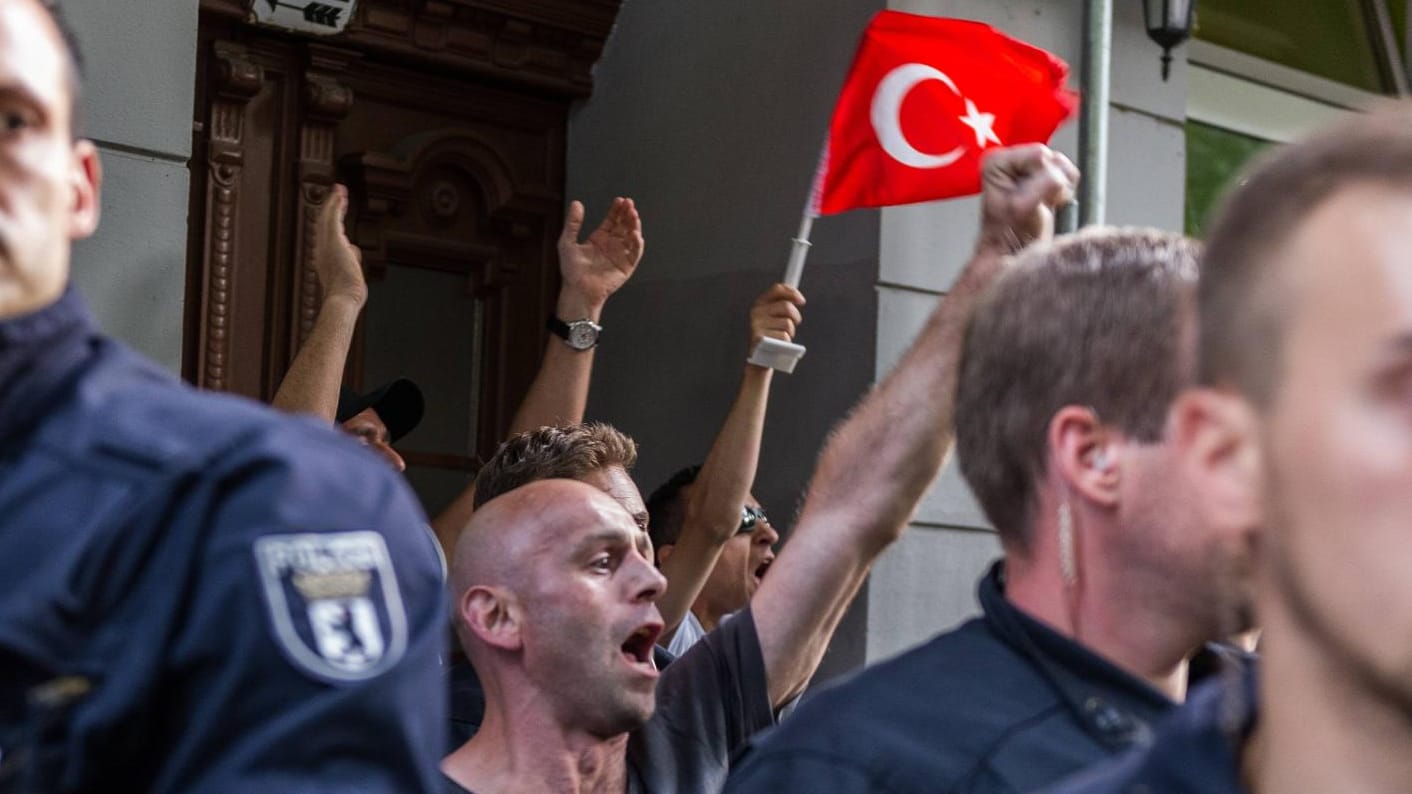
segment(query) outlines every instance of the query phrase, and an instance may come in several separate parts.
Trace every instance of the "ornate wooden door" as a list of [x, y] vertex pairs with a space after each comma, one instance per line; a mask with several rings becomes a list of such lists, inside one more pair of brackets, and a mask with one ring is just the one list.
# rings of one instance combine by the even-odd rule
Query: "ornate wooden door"
[[310, 266], [312, 224], [334, 181], [350, 184], [350, 234], [363, 249], [370, 293], [345, 378], [357, 387], [407, 375], [420, 383], [429, 400], [427, 418], [399, 447], [409, 464], [408, 476], [432, 512], [460, 490], [478, 458], [491, 453], [532, 377], [545, 339], [543, 323], [559, 287], [554, 245], [562, 218], [566, 120], [571, 101], [590, 92], [590, 72], [616, 16], [619, 0], [362, 0], [343, 34], [322, 39], [248, 24], [249, 0], [201, 0], [184, 360], [185, 375], [195, 384], [268, 400], [312, 325], [319, 305], [318, 282]]

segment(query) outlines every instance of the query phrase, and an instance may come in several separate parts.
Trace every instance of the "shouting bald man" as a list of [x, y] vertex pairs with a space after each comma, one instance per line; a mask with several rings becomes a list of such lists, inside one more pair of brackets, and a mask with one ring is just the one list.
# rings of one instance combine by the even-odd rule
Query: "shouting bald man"
[[1045, 235], [1053, 225], [1049, 208], [1071, 198], [1074, 174], [1066, 159], [1040, 146], [1006, 150], [989, 159], [985, 177], [1003, 186], [983, 210], [982, 243], [960, 279], [935, 310], [903, 361], [834, 434], [823, 452], [791, 539], [746, 609], [714, 631], [659, 675], [650, 658], [663, 626], [656, 605], [666, 582], [654, 568], [649, 537], [611, 497], [581, 482], [539, 481], [497, 497], [475, 513], [455, 552], [453, 570], [455, 621], [460, 640], [486, 689], [485, 719], [477, 735], [442, 761], [451, 792], [550, 791], [713, 791], [724, 783], [730, 752], [745, 738], [773, 722], [773, 711], [804, 689], [843, 614], [878, 554], [900, 536], [951, 444], [956, 362], [960, 338], [975, 298], [994, 278], [1006, 247]]
[[[749, 616], [709, 635], [705, 652], [684, 658], [660, 674], [652, 660], [652, 648], [664, 625], [655, 604], [667, 582], [654, 565], [649, 537], [614, 499], [595, 487], [573, 480], [540, 480], [489, 502], [475, 517], [456, 549], [452, 575], [460, 609], [458, 635], [485, 688], [486, 716], [476, 736], [443, 764], [449, 776], [480, 792], [515, 790], [625, 790], [629, 779], [644, 790], [691, 790], [691, 781], [711, 779], [715, 763], [757, 726], [771, 721], [769, 698], [718, 674], [719, 668], [757, 672], [753, 680], [764, 681], [759, 648]], [[688, 736], [695, 752], [680, 752]], [[529, 747], [528, 769], [518, 765]]]

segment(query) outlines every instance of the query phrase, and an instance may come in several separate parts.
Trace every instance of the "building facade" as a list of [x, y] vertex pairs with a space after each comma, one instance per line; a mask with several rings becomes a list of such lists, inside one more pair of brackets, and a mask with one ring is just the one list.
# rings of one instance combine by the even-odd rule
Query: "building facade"
[[[409, 373], [429, 387], [429, 421], [406, 441], [412, 481], [434, 512], [465, 482], [529, 382], [554, 289], [553, 245], [564, 200], [584, 199], [592, 222], [616, 195], [633, 195], [644, 218], [648, 251], [636, 277], [608, 306], [588, 412], [630, 431], [641, 443], [638, 483], [648, 492], [674, 469], [703, 458], [734, 392], [745, 359], [747, 310], [755, 296], [780, 277], [836, 96], [861, 29], [881, 8], [981, 20], [1065, 58], [1079, 73], [1084, 9], [1082, 0], [775, 0], [768, 2], [361, 0], [344, 33], [321, 38], [251, 25], [249, 0], [68, 1], [90, 61], [84, 128], [102, 148], [106, 173], [101, 232], [78, 248], [74, 276], [107, 328], [197, 384], [268, 398], [311, 321], [318, 294], [310, 282], [304, 225], [334, 178], [353, 183], [352, 235], [364, 248], [373, 290], [349, 374], [354, 383]], [[1316, 2], [1298, 16], [1276, 1], [1202, 0], [1196, 40], [1178, 50], [1165, 82], [1137, 0], [1115, 2], [1106, 222], [1196, 231], [1223, 183], [1250, 154], [1405, 87], [1406, 13], [1384, 2]], [[776, 377], [756, 493], [778, 523], [789, 525], [827, 431], [900, 355], [968, 256], [979, 211], [975, 199], [840, 214], [817, 221], [802, 288], [809, 300], [798, 339], [810, 349], [794, 375]], [[975, 613], [974, 585], [1000, 545], [951, 464], [924, 502], [904, 539], [881, 559], [829, 653], [826, 675], [893, 654]], [[1075, 157], [1077, 128], [1061, 128], [1053, 145]]]

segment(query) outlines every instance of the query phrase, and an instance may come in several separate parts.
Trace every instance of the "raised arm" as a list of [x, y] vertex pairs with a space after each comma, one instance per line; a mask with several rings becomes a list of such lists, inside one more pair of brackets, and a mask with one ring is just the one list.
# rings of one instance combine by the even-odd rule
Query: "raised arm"
[[[558, 246], [562, 284], [555, 310], [556, 316], [565, 323], [585, 319], [598, 324], [606, 300], [633, 276], [644, 250], [641, 219], [631, 198], [615, 198], [602, 223], [582, 242], [578, 241], [585, 217], [584, 205], [578, 201], [570, 202]], [[577, 350], [558, 337], [551, 334], [535, 378], [512, 420], [508, 436], [545, 426], [575, 424], [583, 422], [595, 349]], [[474, 509], [474, 482], [431, 522], [448, 555], [453, 547], [456, 535], [467, 523]]]
[[[605, 303], [634, 273], [644, 251], [641, 220], [631, 198], [616, 198], [601, 224], [581, 243], [578, 238], [586, 215], [582, 203], [574, 201], [569, 205], [558, 247], [562, 284], [556, 307], [556, 316], [567, 323], [584, 318], [598, 324]], [[511, 422], [510, 435], [549, 425], [577, 424], [583, 421], [595, 350], [575, 351], [556, 336], [551, 336], [535, 379]]]
[[952, 444], [955, 379], [962, 336], [976, 299], [998, 274], [1003, 257], [1029, 242], [1052, 233], [1054, 208], [1071, 200], [1078, 173], [1065, 157], [1043, 146], [1033, 145], [994, 151], [983, 165], [982, 225], [976, 252], [950, 292], [942, 298], [914, 343], [888, 377], [864, 399], [826, 443], [810, 485], [804, 507], [792, 535], [751, 604], [774, 704], [779, 705], [801, 691], [815, 670], [838, 623], [876, 557], [902, 534], [927, 488], [935, 478]]
[[361, 251], [346, 238], [344, 222], [348, 201], [346, 187], [336, 184], [320, 211], [313, 251], [313, 266], [323, 290], [323, 301], [313, 327], [286, 374], [272, 402], [273, 406], [286, 412], [313, 413], [331, 422], [335, 421], [341, 382], [358, 316], [367, 300], [367, 288], [361, 266]]
[[[738, 394], [690, 490], [685, 504], [683, 522], [671, 554], [659, 566], [668, 581], [668, 588], [658, 602], [668, 638], [685, 616], [709, 576], [725, 543], [733, 537], [742, 521], [742, 510], [756, 473], [773, 369], [746, 363]], [[749, 350], [753, 348], [765, 336], [791, 342], [802, 317], [800, 310], [806, 300], [798, 290], [782, 283], [774, 285], [756, 299], [750, 313]]]

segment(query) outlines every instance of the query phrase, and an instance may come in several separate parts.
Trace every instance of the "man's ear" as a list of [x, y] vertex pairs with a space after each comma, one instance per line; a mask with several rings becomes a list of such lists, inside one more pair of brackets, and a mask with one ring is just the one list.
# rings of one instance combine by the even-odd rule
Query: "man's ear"
[[1245, 533], [1256, 531], [1263, 523], [1262, 495], [1263, 467], [1258, 440], [1256, 415], [1249, 403], [1231, 391], [1211, 388], [1193, 388], [1184, 392], [1174, 401], [1168, 431], [1176, 449], [1178, 460], [1195, 491], [1196, 501], [1214, 524], [1223, 530]]
[[74, 142], [73, 163], [70, 176], [73, 201], [69, 232], [69, 238], [75, 240], [89, 237], [97, 230], [100, 217], [102, 170], [97, 149], [92, 141], [82, 139]]
[[1117, 443], [1114, 433], [1103, 425], [1091, 408], [1069, 404], [1056, 412], [1049, 422], [1047, 435], [1051, 467], [1071, 491], [1095, 503], [1109, 507], [1116, 505], [1118, 500], [1121, 466], [1121, 445]]
[[510, 593], [500, 588], [477, 586], [469, 589], [459, 601], [459, 618], [479, 641], [489, 646], [505, 650], [519, 650], [522, 644], [520, 613], [518, 603]]

